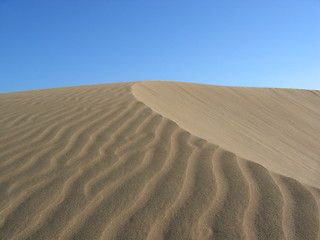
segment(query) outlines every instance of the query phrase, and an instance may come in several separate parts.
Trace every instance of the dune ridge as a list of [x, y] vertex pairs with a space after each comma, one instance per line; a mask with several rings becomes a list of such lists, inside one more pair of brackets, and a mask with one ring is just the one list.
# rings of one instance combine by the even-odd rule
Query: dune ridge
[[[39, 90], [0, 94], [0, 239], [274, 239], [312, 239], [320, 239], [319, 204], [320, 189], [313, 185], [301, 182], [298, 175], [294, 178], [267, 168], [254, 159], [245, 159], [234, 151], [227, 150], [215, 142], [200, 137], [180, 125], [179, 121], [160, 110], [156, 110], [149, 99], [142, 99], [141, 96], [149, 96], [149, 90], [141, 88], [141, 83], [118, 83]], [[315, 125], [306, 127], [312, 129], [320, 126]], [[141, 95], [137, 97], [137, 87]]]
[[320, 184], [320, 126], [320, 91], [308, 90], [236, 87], [229, 87], [188, 83], [152, 81], [153, 82], [141, 82], [132, 86], [135, 97], [160, 114], [174, 121], [181, 127], [195, 135], [218, 145], [242, 157], [256, 162], [277, 173], [291, 177], [309, 185], [319, 188]]

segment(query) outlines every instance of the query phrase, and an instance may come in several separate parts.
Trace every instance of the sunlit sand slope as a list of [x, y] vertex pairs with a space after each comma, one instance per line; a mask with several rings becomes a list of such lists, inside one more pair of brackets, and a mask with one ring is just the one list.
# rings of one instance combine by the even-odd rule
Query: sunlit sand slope
[[275, 172], [289, 176], [316, 187], [320, 188], [320, 91], [312, 91], [292, 89], [249, 88], [239, 87], [230, 87], [196, 84], [191, 83], [161, 82], [142, 82], [134, 85], [133, 92], [138, 99], [162, 115], [173, 120], [181, 127], [196, 135], [235, 153], [240, 156], [257, 162]]
[[149, 108], [149, 103], [137, 100], [132, 91], [133, 83], [123, 83], [40, 90], [0, 94], [0, 239], [196, 239], [319, 239], [319, 208], [320, 190], [298, 181], [298, 174], [293, 178], [277, 174], [252, 160], [247, 160], [207, 139], [192, 134], [169, 118]]

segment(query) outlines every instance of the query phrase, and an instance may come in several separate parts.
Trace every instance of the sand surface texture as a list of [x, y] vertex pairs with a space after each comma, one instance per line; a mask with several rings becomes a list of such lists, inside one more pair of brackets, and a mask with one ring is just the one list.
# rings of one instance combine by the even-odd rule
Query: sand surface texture
[[273, 240], [288, 239], [320, 240], [320, 91], [277, 89], [236, 88], [184, 83], [162, 82], [139, 82], [108, 84], [37, 90], [0, 94], [0, 239], [137, 239], [159, 240], [164, 239], [268, 239]]

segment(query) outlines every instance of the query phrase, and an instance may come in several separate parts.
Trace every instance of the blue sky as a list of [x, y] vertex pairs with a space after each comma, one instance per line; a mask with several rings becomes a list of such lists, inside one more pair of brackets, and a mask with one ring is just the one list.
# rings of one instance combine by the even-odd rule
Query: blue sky
[[0, 0], [0, 92], [113, 82], [149, 80], [165, 80], [195, 82], [220, 85], [320, 89], [320, 0], [315, 0], [237, 0], [209, 1], [171, 0], [104, 0], [57, 0], [53, 1], [45, 0]]

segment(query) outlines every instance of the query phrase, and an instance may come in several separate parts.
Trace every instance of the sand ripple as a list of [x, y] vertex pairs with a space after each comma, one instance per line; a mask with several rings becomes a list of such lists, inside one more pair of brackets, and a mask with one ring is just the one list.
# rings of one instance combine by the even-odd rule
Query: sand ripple
[[133, 83], [121, 83], [52, 89], [0, 94], [0, 239], [188, 239], [320, 239], [319, 211], [320, 201], [320, 190], [283, 175], [276, 173], [253, 161], [247, 160], [207, 140], [199, 138], [153, 110], [134, 96], [131, 89]]

